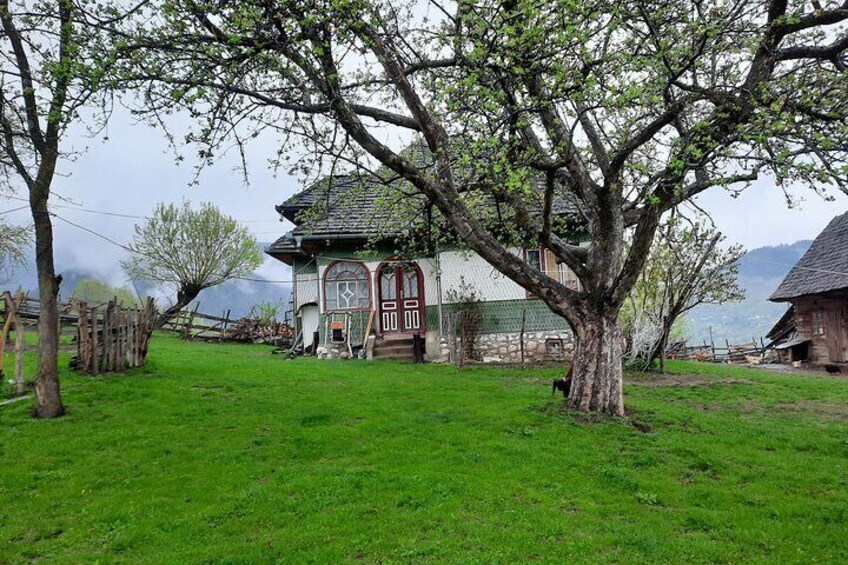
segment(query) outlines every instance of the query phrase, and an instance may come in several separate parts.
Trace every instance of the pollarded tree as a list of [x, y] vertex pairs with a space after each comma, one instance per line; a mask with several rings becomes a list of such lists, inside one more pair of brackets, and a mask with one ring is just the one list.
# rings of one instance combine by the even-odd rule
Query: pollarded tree
[[[444, 3], [361, 0], [237, 1], [157, 0], [139, 9], [129, 21], [97, 23], [118, 35], [128, 50], [122, 77], [144, 87], [148, 111], [187, 107], [202, 124], [192, 139], [204, 143], [203, 157], [211, 160], [225, 135], [240, 140], [265, 127], [317, 154], [364, 168], [382, 165], [428, 200], [464, 242], [502, 273], [537, 296], [569, 322], [577, 337], [570, 407], [622, 415], [622, 335], [616, 319], [650, 250], [662, 213], [714, 186], [739, 188], [765, 174], [779, 185], [802, 184], [817, 190], [848, 189], [848, 85], [846, 63], [848, 4], [844, 0], [807, 3], [782, 0], [628, 1], [592, 0], [586, 2], [521, 0]], [[509, 251], [515, 240], [544, 244], [581, 279], [581, 291], [569, 289]], [[571, 195], [591, 240], [589, 247], [575, 247], [557, 222], [556, 205], [564, 190]], [[506, 204], [508, 242], [467, 206], [482, 196]], [[420, 134], [433, 157], [432, 163], [411, 159], [386, 140], [408, 138]]]
[[67, 154], [63, 153], [62, 140], [69, 127], [74, 125], [98, 129], [104, 122], [108, 105], [101, 80], [110, 57], [94, 28], [80, 25], [79, 18], [86, 4], [85, 0], [54, 0], [18, 1], [0, 0], [0, 113], [0, 183], [9, 184], [13, 190], [22, 186], [26, 189], [35, 232], [35, 257], [38, 276], [40, 308], [39, 323], [39, 357], [37, 375], [34, 381], [35, 400], [34, 417], [53, 418], [63, 414], [58, 373], [58, 304], [59, 280], [55, 275], [53, 252], [53, 228], [48, 204], [58, 165]]
[[133, 255], [122, 265], [131, 278], [144, 280], [175, 289], [177, 299], [158, 319], [156, 324], [160, 327], [178, 313], [204, 290], [230, 280], [247, 276], [260, 266], [262, 261], [261, 251], [255, 238], [234, 219], [223, 214], [211, 203], [202, 203], [199, 210], [193, 210], [188, 202], [180, 206], [159, 203], [150, 218], [135, 227], [135, 237], [128, 247]]

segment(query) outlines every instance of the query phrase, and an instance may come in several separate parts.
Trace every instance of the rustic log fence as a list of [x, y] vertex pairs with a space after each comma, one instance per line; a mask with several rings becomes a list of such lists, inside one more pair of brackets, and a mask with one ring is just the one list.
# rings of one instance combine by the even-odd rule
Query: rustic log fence
[[670, 344], [666, 351], [667, 358], [674, 359], [683, 359], [721, 363], [744, 364], [750, 363], [753, 358], [763, 359], [767, 349], [763, 339], [752, 338], [751, 342], [739, 344], [732, 344], [727, 340], [722, 344], [704, 341], [702, 345], [690, 345], [684, 341]]
[[14, 328], [16, 338], [14, 347], [15, 357], [14, 387], [16, 396], [23, 396], [26, 392], [24, 377], [24, 355], [23, 357], [25, 332], [20, 310], [21, 304], [26, 296], [22, 292], [14, 297], [7, 291], [2, 294], [2, 299], [6, 319], [0, 331], [0, 379], [4, 378], [4, 351], [10, 329]]
[[198, 303], [193, 309], [182, 311], [164, 324], [161, 329], [179, 334], [183, 339], [216, 342], [230, 341], [252, 343], [267, 343], [281, 348], [291, 346], [294, 337], [292, 328], [287, 322], [265, 321], [257, 317], [250, 316], [239, 318], [231, 318], [231, 310], [226, 310], [219, 316], [200, 312]]
[[153, 299], [149, 298], [141, 309], [123, 307], [113, 300], [101, 308], [95, 307], [90, 308], [83, 301], [78, 304], [78, 324], [77, 355], [72, 362], [76, 370], [90, 374], [97, 374], [109, 372], [118, 372], [144, 365], [157, 313]]
[[[124, 307], [114, 299], [107, 303], [90, 306], [83, 302], [72, 300], [60, 303], [59, 336], [66, 336], [59, 348], [77, 352], [71, 362], [72, 368], [90, 374], [119, 371], [144, 365], [154, 321], [157, 313], [152, 299], [148, 299], [142, 308]], [[12, 346], [9, 342], [10, 331], [14, 328], [16, 338], [14, 346], [15, 356], [15, 394], [25, 394], [23, 367], [24, 352], [38, 350], [37, 346], [26, 346], [24, 341], [25, 331], [37, 329], [40, 312], [40, 302], [22, 293], [13, 296], [7, 291], [0, 294], [0, 371], [2, 375], [4, 350]], [[73, 344], [67, 338], [73, 335]]]

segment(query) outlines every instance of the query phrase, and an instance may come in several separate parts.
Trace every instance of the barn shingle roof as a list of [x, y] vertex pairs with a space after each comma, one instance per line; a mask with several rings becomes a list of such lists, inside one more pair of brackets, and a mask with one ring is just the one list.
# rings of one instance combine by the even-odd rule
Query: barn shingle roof
[[769, 299], [776, 302], [788, 301], [793, 298], [844, 289], [848, 289], [848, 212], [834, 218], [815, 240], [812, 245], [787, 275]]

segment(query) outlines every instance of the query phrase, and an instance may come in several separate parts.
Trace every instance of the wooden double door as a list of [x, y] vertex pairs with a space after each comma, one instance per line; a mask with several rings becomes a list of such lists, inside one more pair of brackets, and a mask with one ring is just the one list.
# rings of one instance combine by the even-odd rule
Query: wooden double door
[[423, 276], [418, 266], [412, 262], [392, 262], [381, 266], [378, 275], [378, 283], [380, 318], [381, 329], [383, 334], [413, 333], [423, 331], [424, 313], [424, 307]]

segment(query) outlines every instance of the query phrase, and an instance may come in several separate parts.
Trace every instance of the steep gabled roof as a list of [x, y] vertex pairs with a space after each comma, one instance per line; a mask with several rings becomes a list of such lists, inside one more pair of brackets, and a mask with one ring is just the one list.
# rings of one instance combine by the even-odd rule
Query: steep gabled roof
[[[317, 237], [360, 236], [366, 238], [381, 235], [393, 235], [402, 229], [402, 222], [390, 204], [391, 198], [400, 196], [388, 183], [371, 175], [348, 174], [324, 178], [277, 206], [277, 211], [297, 225], [291, 234]], [[419, 197], [422, 211], [426, 202]]]
[[809, 249], [787, 275], [769, 299], [776, 302], [789, 300], [793, 298], [845, 289], [848, 289], [848, 212], [833, 219], [815, 240]]

